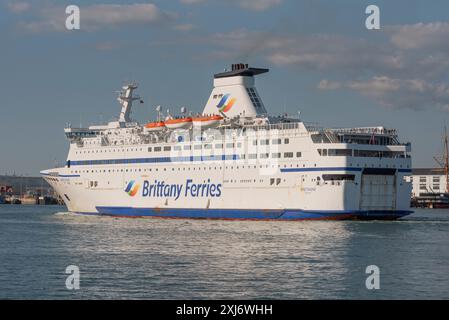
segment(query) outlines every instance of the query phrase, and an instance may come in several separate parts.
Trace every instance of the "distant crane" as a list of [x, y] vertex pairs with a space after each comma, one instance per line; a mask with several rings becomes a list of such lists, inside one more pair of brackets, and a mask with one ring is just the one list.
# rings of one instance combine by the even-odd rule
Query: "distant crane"
[[444, 130], [443, 143], [444, 151], [444, 155], [439, 157], [434, 157], [434, 159], [440, 166], [440, 167], [444, 169], [445, 178], [446, 186], [446, 193], [449, 194], [449, 155], [448, 140], [447, 129], [445, 125]]

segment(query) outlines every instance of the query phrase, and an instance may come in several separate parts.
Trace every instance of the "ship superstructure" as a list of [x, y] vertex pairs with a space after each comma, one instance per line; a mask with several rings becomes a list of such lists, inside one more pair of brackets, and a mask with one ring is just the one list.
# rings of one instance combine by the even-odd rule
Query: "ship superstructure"
[[134, 95], [137, 84], [125, 85], [118, 98], [122, 106], [118, 120], [102, 125], [85, 128], [66, 127], [65, 133], [71, 144], [65, 166], [40, 172], [62, 197], [71, 212], [119, 216], [140, 216], [178, 218], [263, 219], [297, 220], [306, 219], [395, 219], [409, 214], [411, 184], [404, 179], [411, 171], [411, 146], [400, 142], [395, 130], [378, 127], [327, 129], [305, 123], [296, 117], [270, 116], [255, 86], [255, 76], [268, 72], [268, 69], [251, 68], [243, 64], [234, 64], [230, 70], [214, 75], [214, 87], [202, 113], [194, 115], [183, 108], [180, 116], [174, 116], [157, 108], [157, 120], [142, 125], [131, 119], [132, 102], [141, 98]]

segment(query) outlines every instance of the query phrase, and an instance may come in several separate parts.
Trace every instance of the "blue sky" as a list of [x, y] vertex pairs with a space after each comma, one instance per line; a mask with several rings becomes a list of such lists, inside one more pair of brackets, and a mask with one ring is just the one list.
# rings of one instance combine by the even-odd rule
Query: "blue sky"
[[[295, 114], [300, 110], [304, 121], [318, 122], [324, 126], [339, 127], [382, 125], [398, 129], [402, 141], [412, 141], [415, 167], [434, 165], [433, 156], [441, 151], [441, 136], [444, 124], [449, 120], [449, 2], [440, 0], [429, 1], [293, 0], [216, 0], [112, 1], [0, 0], [0, 88], [2, 95], [0, 111], [0, 172], [31, 175], [64, 161], [68, 148], [63, 132], [66, 123], [87, 125], [109, 120], [118, 115], [119, 109], [115, 92], [125, 80], [136, 80], [140, 83], [139, 94], [145, 98], [145, 105], [135, 107], [133, 117], [141, 123], [155, 117], [153, 105], [161, 105], [175, 111], [184, 105], [195, 112], [202, 110], [212, 86], [212, 75], [235, 62], [243, 62], [259, 67], [269, 67], [271, 72], [257, 79], [259, 91], [266, 105], [273, 114], [285, 112]], [[81, 31], [68, 31], [64, 29], [65, 6], [75, 4], [81, 8]], [[365, 7], [370, 4], [379, 5], [381, 12], [381, 31], [368, 31], [365, 27]]]

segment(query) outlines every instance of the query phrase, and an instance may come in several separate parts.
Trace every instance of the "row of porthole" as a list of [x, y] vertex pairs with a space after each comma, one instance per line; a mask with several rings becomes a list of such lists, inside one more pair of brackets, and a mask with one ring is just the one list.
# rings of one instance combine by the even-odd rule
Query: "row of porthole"
[[[99, 170], [72, 170], [71, 173], [102, 173], [101, 169]], [[117, 169], [117, 172], [133, 172], [133, 169]], [[256, 165], [252, 166], [250, 165], [246, 166], [246, 168], [244, 164], [241, 168], [243, 169], [247, 168], [248, 170], [252, 168], [257, 169]], [[222, 166], [213, 168], [209, 166], [209, 170], [222, 170]], [[264, 166], [260, 165], [259, 167], [260, 169], [265, 168], [269, 168], [270, 165], [266, 165]], [[191, 171], [189, 167], [183, 167], [182, 171]], [[283, 167], [286, 168], [288, 167], [293, 168], [293, 164], [288, 165], [284, 164]], [[144, 168], [144, 172], [152, 172], [152, 168], [148, 169]], [[115, 169], [108, 169], [107, 173], [116, 172]], [[226, 171], [229, 167], [232, 171], [234, 168], [234, 166], [225, 166]], [[141, 168], [138, 169], [134, 168], [134, 172], [142, 172]], [[240, 169], [241, 166], [236, 166], [236, 169]], [[159, 171], [159, 168], [155, 168], [154, 171]], [[297, 163], [296, 167], [298, 168], [301, 166]], [[272, 168], [275, 168], [275, 165], [271, 165], [271, 169]], [[195, 171], [196, 167], [192, 167], [193, 171]], [[198, 167], [198, 171], [200, 171], [202, 167]], [[203, 167], [203, 170], [207, 170], [207, 167]], [[103, 169], [103, 173], [106, 173], [106, 169]], [[163, 168], [164, 171], [167, 171], [167, 168]], [[176, 171], [175, 168], [172, 168], [172, 171]], [[276, 167], [281, 168], [281, 164]], [[181, 171], [179, 166], [177, 171]], [[360, 167], [360, 164], [357, 164], [357, 167]], [[352, 166], [351, 162], [348, 166]], [[305, 167], [304, 163], [301, 167]], [[374, 167], [373, 163], [370, 167]], [[388, 164], [384, 167], [388, 168]], [[404, 166], [400, 165], [399, 167], [401, 168]], [[396, 166], [392, 166], [392, 168], [396, 168]], [[313, 165], [316, 167], [316, 164]], [[409, 168], [409, 165], [406, 166]], [[381, 165], [378, 166], [381, 167]]]
[[[139, 168], [132, 169], [113, 169], [79, 170], [71, 170], [71, 174], [84, 173], [98, 173], [131, 172], [152, 172], [152, 168], [148, 169], [144, 168], [145, 169]], [[198, 171], [201, 171], [201, 167], [193, 167], [191, 170], [191, 167], [185, 167], [181, 168], [179, 166], [177, 171], [194, 171], [198, 168]], [[257, 169], [258, 166], [254, 165], [255, 166], [247, 165], [248, 166], [242, 165], [244, 166], [235, 166], [235, 169]], [[203, 167], [202, 166], [203, 170], [222, 170], [223, 167]], [[270, 165], [259, 165], [259, 169], [269, 168]], [[234, 166], [225, 166], [225, 170], [234, 170]], [[159, 168], [154, 168], [154, 171], [158, 172]], [[167, 168], [160, 168], [164, 170], [162, 171], [167, 171]], [[271, 169], [272, 168], [275, 168], [275, 165], [271, 165]], [[176, 171], [172, 166], [171, 171]], [[286, 168], [289, 166], [285, 165], [282, 167]], [[281, 164], [276, 167], [281, 168]], [[292, 163], [289, 167], [293, 167]], [[297, 164], [296, 167], [300, 167]], [[302, 166], [305, 167], [305, 165]], [[316, 163], [315, 166], [316, 168]]]

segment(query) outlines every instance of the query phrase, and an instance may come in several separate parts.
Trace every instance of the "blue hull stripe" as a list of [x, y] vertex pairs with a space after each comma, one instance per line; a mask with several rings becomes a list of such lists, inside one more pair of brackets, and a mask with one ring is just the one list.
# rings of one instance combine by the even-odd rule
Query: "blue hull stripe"
[[348, 167], [313, 167], [311, 168], [285, 168], [281, 169], [281, 172], [301, 172], [320, 171], [355, 171], [357, 172], [362, 171], [362, 168]]
[[161, 208], [116, 207], [98, 206], [96, 209], [100, 215], [132, 217], [153, 217], [176, 218], [217, 219], [231, 219], [282, 220], [299, 220], [316, 219], [320, 220], [333, 219], [395, 219], [402, 217], [411, 213], [411, 211], [373, 211], [343, 210], [300, 210], [296, 209], [274, 210], [252, 209], [195, 209]]
[[166, 157], [144, 158], [115, 159], [95, 160], [78, 160], [70, 161], [70, 166], [95, 165], [130, 164], [156, 163], [186, 162], [207, 161], [214, 161], [235, 160], [239, 160], [241, 156], [237, 155], [222, 155], [218, 156], [196, 156], [174, 157]]
[[[363, 170], [363, 168], [355, 167], [318, 167], [306, 168], [302, 167], [304, 168], [285, 168], [281, 169], [281, 172], [301, 172], [322, 171], [344, 171], [359, 172]], [[409, 173], [413, 171], [410, 169], [398, 169], [398, 172], [405, 173]]]

